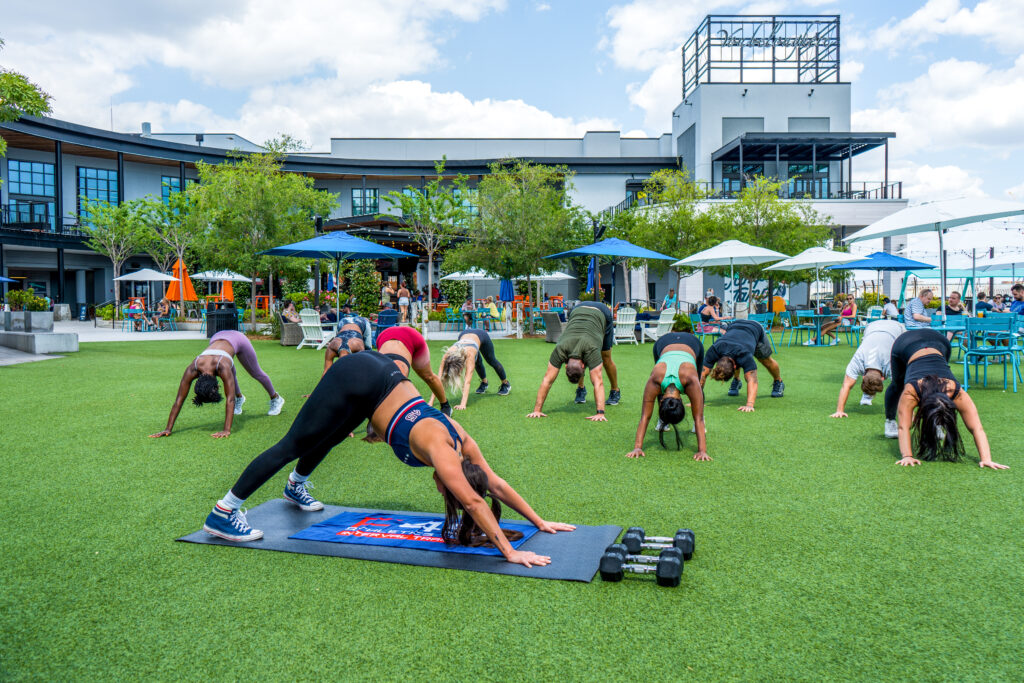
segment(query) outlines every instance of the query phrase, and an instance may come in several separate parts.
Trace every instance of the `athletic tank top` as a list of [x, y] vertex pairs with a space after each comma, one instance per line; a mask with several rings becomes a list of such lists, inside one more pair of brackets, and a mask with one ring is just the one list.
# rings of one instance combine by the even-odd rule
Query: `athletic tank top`
[[678, 366], [682, 363], [688, 363], [692, 365], [696, 368], [696, 361], [693, 355], [688, 352], [680, 350], [671, 350], [664, 353], [659, 357], [658, 363], [666, 363], [666, 372], [661, 384], [662, 393], [670, 386], [674, 384], [680, 391], [684, 390], [682, 384], [679, 378], [679, 373]]

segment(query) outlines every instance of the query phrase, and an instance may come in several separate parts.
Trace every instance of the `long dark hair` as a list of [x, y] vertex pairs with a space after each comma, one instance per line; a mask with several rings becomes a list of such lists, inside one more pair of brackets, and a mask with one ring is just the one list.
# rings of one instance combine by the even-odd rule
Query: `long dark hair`
[[931, 461], [939, 460], [953, 462], [959, 462], [964, 457], [964, 447], [958, 428], [958, 411], [954, 402], [945, 392], [945, 382], [936, 375], [930, 375], [921, 379], [917, 385], [919, 404], [912, 425], [914, 436], [916, 456], [922, 460]]
[[199, 406], [205, 403], [218, 403], [223, 400], [219, 390], [219, 382], [217, 377], [213, 375], [204, 373], [199, 376], [195, 382], [193, 404]]
[[[659, 408], [659, 418], [666, 425], [670, 425], [675, 435], [676, 449], [679, 450], [682, 448], [682, 441], [679, 435], [677, 426], [685, 417], [685, 406], [680, 398], [676, 397], [662, 397]], [[667, 446], [664, 439], [664, 431], [659, 431], [659, 441], [662, 448], [667, 450]]]
[[[484, 532], [477, 525], [471, 514], [466, 513], [462, 504], [446, 487], [442, 486], [442, 493], [445, 504], [445, 519], [441, 533], [443, 539], [446, 545], [461, 545], [466, 546], [473, 545], [474, 536], [478, 537]], [[467, 460], [462, 461], [462, 471], [473, 490], [482, 497], [488, 496], [488, 478], [483, 469]], [[491, 510], [496, 520], [500, 521], [501, 513], [501, 503], [491, 496]], [[460, 518], [459, 510], [464, 512]]]

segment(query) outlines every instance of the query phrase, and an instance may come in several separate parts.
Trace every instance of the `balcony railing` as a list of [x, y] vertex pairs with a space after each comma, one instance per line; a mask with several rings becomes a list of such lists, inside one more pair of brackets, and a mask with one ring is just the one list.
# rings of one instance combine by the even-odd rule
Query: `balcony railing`
[[[902, 182], [898, 181], [886, 183], [881, 181], [844, 181], [810, 180], [800, 178], [783, 184], [777, 193], [779, 197], [785, 199], [830, 200], [863, 200], [902, 199]], [[694, 183], [702, 199], [735, 199], [740, 193], [740, 183], [737, 179], [712, 183], [704, 181]], [[627, 198], [615, 206], [605, 209], [603, 213], [614, 215], [635, 206], [646, 206], [655, 204], [652, 198], [630, 194]]]
[[87, 232], [81, 230], [80, 223], [71, 218], [65, 218], [60, 221], [55, 221], [49, 210], [48, 203], [19, 202], [15, 205], [8, 204], [0, 206], [0, 229], [11, 231], [85, 238], [89, 236]]

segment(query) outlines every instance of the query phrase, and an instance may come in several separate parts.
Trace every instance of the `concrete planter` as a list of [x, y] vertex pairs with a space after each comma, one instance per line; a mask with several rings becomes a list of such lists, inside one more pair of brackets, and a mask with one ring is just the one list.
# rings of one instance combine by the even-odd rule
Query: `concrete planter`
[[11, 322], [12, 312], [8, 311], [3, 311], [3, 331], [11, 331]]
[[440, 321], [428, 321], [428, 331], [432, 333], [440, 332]]
[[52, 311], [24, 311], [24, 321], [25, 331], [34, 333], [43, 332], [53, 332], [53, 327], [54, 317]]
[[30, 331], [26, 327], [26, 317], [29, 312], [19, 311], [8, 312], [9, 322], [8, 330], [14, 332], [26, 332]]
[[200, 331], [202, 326], [202, 322], [177, 322], [175, 325], [176, 329], [180, 331]]

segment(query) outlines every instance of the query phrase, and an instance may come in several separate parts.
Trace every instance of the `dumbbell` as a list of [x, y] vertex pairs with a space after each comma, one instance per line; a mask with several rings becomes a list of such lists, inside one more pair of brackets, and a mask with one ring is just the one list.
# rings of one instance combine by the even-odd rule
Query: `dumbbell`
[[[683, 568], [683, 562], [680, 551], [675, 548], [664, 549], [657, 559], [651, 556], [637, 556], [625, 554], [620, 544], [614, 544], [620, 548], [612, 546], [605, 552], [600, 561], [599, 569], [602, 580], [612, 582], [619, 582], [623, 580], [625, 572], [641, 574], [655, 573], [657, 585], [665, 587], [676, 587], [680, 585]], [[626, 563], [626, 559], [639, 561], [643, 563]]]
[[674, 547], [679, 548], [683, 553], [684, 561], [691, 561], [695, 548], [695, 533], [689, 529], [678, 529], [674, 537], [646, 537], [643, 527], [629, 527], [619, 543], [625, 545], [630, 554], [639, 554], [644, 549], [659, 550]]

